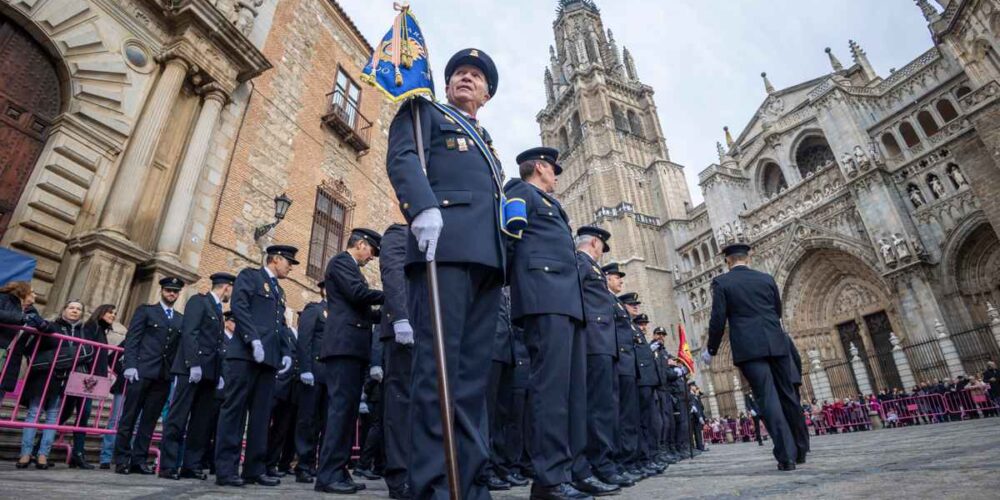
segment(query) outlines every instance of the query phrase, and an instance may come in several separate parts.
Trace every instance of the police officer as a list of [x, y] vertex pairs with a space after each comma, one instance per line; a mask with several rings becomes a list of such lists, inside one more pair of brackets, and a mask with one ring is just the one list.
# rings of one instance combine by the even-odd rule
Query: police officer
[[678, 376], [671, 364], [672, 355], [665, 351], [666, 331], [663, 327], [655, 327], [653, 334], [654, 340], [651, 344], [660, 370], [662, 384], [655, 389], [660, 403], [659, 407], [662, 423], [658, 444], [660, 444], [657, 451], [657, 460], [662, 463], [671, 464], [678, 461], [672, 451], [674, 442], [676, 400], [672, 393], [671, 388]]
[[[171, 370], [176, 377], [176, 383], [164, 427], [160, 451], [160, 477], [169, 479], [192, 478], [204, 480], [208, 477], [201, 469], [205, 455], [212, 453], [208, 446], [211, 429], [215, 426], [214, 399], [218, 379], [221, 374], [221, 350], [224, 338], [223, 304], [229, 302], [236, 277], [228, 273], [215, 273], [210, 276], [212, 287], [209, 292], [192, 296], [185, 305], [180, 345]], [[183, 461], [179, 460], [178, 454], [182, 440], [185, 444]]]
[[294, 437], [298, 460], [295, 468], [296, 482], [303, 483], [312, 483], [314, 479], [319, 436], [325, 427], [327, 404], [324, 365], [319, 361], [327, 314], [325, 282], [321, 281], [316, 284], [322, 300], [307, 304], [299, 316], [298, 340], [296, 344], [299, 369], [300, 390], [296, 429]]
[[688, 373], [687, 368], [680, 363], [674, 355], [667, 353], [662, 353], [666, 359], [666, 363], [662, 370], [668, 387], [668, 396], [671, 401], [671, 416], [670, 423], [673, 427], [670, 431], [671, 442], [670, 447], [673, 451], [673, 457], [663, 457], [681, 460], [691, 457], [690, 440], [691, 421], [690, 406], [690, 399], [687, 394], [686, 377]]
[[585, 325], [579, 325], [577, 335], [583, 335], [587, 350], [586, 375], [587, 399], [587, 423], [588, 439], [584, 454], [576, 459], [587, 461], [590, 469], [600, 481], [620, 488], [635, 485], [634, 481], [621, 475], [614, 461], [616, 423], [618, 410], [615, 380], [617, 376], [615, 363], [618, 351], [614, 314], [617, 304], [616, 297], [609, 292], [605, 275], [598, 265], [598, 261], [610, 248], [608, 241], [611, 235], [607, 230], [591, 226], [583, 226], [578, 229], [575, 242], [577, 271], [581, 278], [586, 319]]
[[[231, 308], [236, 325], [233, 339], [228, 343], [223, 372], [225, 399], [220, 410], [216, 439], [216, 484], [224, 486], [239, 486], [256, 483], [263, 486], [277, 486], [281, 480], [266, 476], [267, 433], [275, 384], [276, 374], [288, 372], [292, 367], [291, 352], [285, 338], [289, 335], [285, 317], [285, 294], [278, 281], [287, 277], [293, 266], [299, 264], [295, 257], [298, 248], [286, 245], [273, 245], [266, 248], [265, 266], [261, 268], [248, 267], [239, 272], [234, 286]], [[246, 433], [246, 445], [242, 477], [238, 476], [244, 429]]]
[[[490, 459], [484, 475], [487, 486], [491, 491], [506, 490], [516, 485], [509, 480], [510, 471], [505, 468], [501, 458], [504, 437], [504, 422], [501, 414], [502, 410], [510, 407], [513, 390], [511, 380], [513, 376], [514, 358], [512, 338], [512, 325], [510, 319], [510, 287], [504, 287], [496, 322], [496, 332], [493, 342], [493, 358], [490, 369], [489, 392], [487, 403], [490, 443]], [[526, 480], [516, 480], [518, 486], [528, 485]]]
[[703, 430], [705, 421], [704, 404], [702, 400], [702, 393], [700, 389], [693, 380], [688, 382], [689, 392], [689, 398], [691, 409], [690, 415], [692, 424], [692, 433], [694, 437], [696, 455], [707, 451], [704, 442]]
[[[161, 298], [158, 303], [139, 306], [133, 315], [124, 342], [123, 378], [127, 381], [122, 413], [119, 420], [113, 459], [116, 465], [115, 472], [121, 474], [136, 473], [149, 475], [155, 473], [146, 463], [148, 449], [156, 423], [169, 396], [171, 382], [170, 371], [180, 340], [183, 316], [173, 308], [184, 283], [179, 277], [165, 277], [159, 281]], [[132, 437], [137, 418], [140, 424], [133, 443]]]
[[609, 292], [616, 295], [614, 312], [615, 330], [618, 352], [618, 357], [616, 365], [618, 404], [615, 461], [619, 473], [627, 479], [637, 482], [647, 476], [638, 466], [638, 442], [640, 429], [637, 376], [637, 367], [635, 353], [635, 330], [624, 301], [639, 301], [636, 293], [622, 294], [625, 274], [618, 263], [611, 263], [601, 267], [606, 276]]
[[720, 346], [728, 322], [733, 361], [748, 381], [759, 405], [764, 422], [774, 445], [774, 455], [778, 463], [778, 471], [794, 471], [798, 453], [783, 407], [795, 405], [795, 393], [791, 380], [788, 344], [780, 323], [782, 308], [779, 290], [773, 278], [769, 274], [749, 269], [749, 245], [737, 243], [722, 248], [729, 272], [714, 278], [711, 285], [713, 301], [709, 325], [709, 337], [707, 347], [701, 355], [707, 366]]
[[270, 477], [277, 478], [284, 477], [290, 470], [290, 465], [295, 453], [295, 446], [294, 437], [299, 407], [300, 390], [302, 385], [300, 381], [300, 370], [297, 352], [298, 337], [296, 331], [292, 328], [287, 328], [283, 340], [288, 346], [288, 351], [291, 355], [292, 361], [292, 368], [276, 376], [268, 437], [268, 448], [266, 458], [266, 474]]
[[802, 364], [800, 355], [791, 337], [786, 334], [789, 356], [790, 381], [794, 389], [794, 406], [789, 402], [782, 400], [782, 407], [791, 428], [796, 443], [797, 453], [796, 464], [805, 464], [807, 454], [810, 448], [808, 428], [806, 423], [801, 404]]
[[409, 454], [410, 432], [409, 412], [413, 335], [407, 308], [407, 294], [404, 270], [409, 232], [408, 226], [404, 224], [393, 224], [386, 229], [381, 240], [379, 261], [381, 278], [385, 299], [381, 309], [382, 317], [381, 337], [385, 368], [383, 387], [384, 394], [383, 411], [384, 444], [386, 460], [384, 475], [390, 498], [407, 499], [411, 497], [407, 469], [407, 462]]
[[[496, 93], [498, 76], [494, 63], [484, 51], [469, 48], [456, 53], [445, 66], [447, 104], [436, 105], [417, 98], [401, 106], [390, 128], [386, 163], [389, 177], [413, 237], [408, 239], [406, 263], [409, 321], [415, 337], [411, 398], [411, 451], [408, 470], [414, 498], [448, 495], [433, 335], [431, 328], [426, 262], [436, 260], [449, 380], [452, 395], [461, 497], [472, 500], [488, 496], [488, 488], [475, 482], [488, 459], [484, 429], [488, 369], [492, 355], [492, 341], [505, 264], [505, 242], [500, 227], [500, 178], [489, 135], [475, 119], [480, 108]], [[414, 107], [418, 105], [423, 151], [418, 153], [413, 122]], [[426, 157], [426, 173], [419, 158]]]
[[655, 397], [656, 388], [661, 385], [661, 378], [654, 354], [646, 338], [646, 332], [649, 322], [648, 315], [638, 312], [641, 302], [637, 300], [627, 306], [632, 319], [638, 330], [635, 337], [638, 374], [640, 421], [640, 441], [639, 445], [640, 459], [640, 466], [648, 476], [658, 475], [666, 469], [666, 464], [661, 464], [655, 460], [657, 441], [659, 430], [662, 424]]
[[382, 291], [369, 288], [361, 268], [378, 256], [381, 237], [376, 231], [365, 228], [355, 228], [350, 234], [346, 250], [331, 258], [326, 270], [325, 279], [328, 312], [320, 355], [325, 370], [328, 402], [327, 417], [314, 489], [321, 492], [349, 494], [365, 489], [365, 485], [353, 482], [348, 469], [364, 383], [371, 354], [372, 325], [375, 318], [373, 306], [383, 304], [384, 298]]
[[760, 427], [761, 413], [753, 395], [752, 391], [748, 391], [744, 397], [744, 406], [750, 414], [753, 424], [755, 438], [759, 446], [763, 446], [762, 436], [760, 432]]
[[578, 498], [615, 491], [619, 487], [606, 484], [595, 478], [585, 460], [574, 463], [574, 458], [582, 454], [586, 445], [586, 346], [583, 334], [577, 332], [577, 326], [585, 321], [581, 284], [576, 265], [575, 247], [568, 217], [552, 194], [562, 170], [558, 163], [558, 150], [540, 146], [517, 155], [521, 179], [511, 180], [505, 188], [507, 197], [526, 200], [527, 225], [519, 239], [513, 241], [510, 266], [511, 318], [515, 324], [524, 328], [531, 358], [531, 375], [529, 380], [531, 395], [533, 435], [529, 448], [536, 476], [530, 493], [535, 498]]

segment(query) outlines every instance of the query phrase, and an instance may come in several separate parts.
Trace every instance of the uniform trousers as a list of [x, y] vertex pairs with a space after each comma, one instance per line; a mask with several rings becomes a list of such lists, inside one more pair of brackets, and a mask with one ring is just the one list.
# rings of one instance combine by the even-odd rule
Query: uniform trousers
[[[755, 438], [758, 443], [762, 445], [762, 436], [760, 432], [760, 416], [759, 415], [755, 416], [752, 416], [752, 420], [753, 424]], [[793, 429], [794, 432], [794, 426]]]
[[678, 453], [682, 456], [690, 457], [691, 451], [691, 444], [690, 423], [691, 419], [690, 406], [690, 401], [682, 396], [677, 396], [677, 411], [675, 412], [674, 427], [674, 446]]
[[503, 463], [502, 454], [505, 440], [504, 429], [505, 423], [501, 414], [501, 409], [508, 408], [512, 403], [512, 382], [513, 374], [512, 365], [494, 360], [491, 364], [489, 384], [489, 395], [487, 399], [487, 411], [489, 424], [490, 448], [490, 459], [487, 468], [488, 472], [505, 478], [510, 472]]
[[528, 444], [537, 483], [542, 486], [551, 486], [589, 478], [592, 474], [583, 453], [587, 442], [587, 425], [586, 348], [584, 336], [570, 317], [556, 314], [539, 314], [523, 318], [526, 342], [531, 360], [529, 390], [532, 406], [533, 439]]
[[337, 356], [322, 360], [325, 365], [327, 396], [328, 401], [326, 426], [320, 451], [316, 479], [317, 486], [325, 486], [333, 483], [349, 481], [350, 477], [348, 470], [355, 434], [365, 374], [368, 363], [360, 358], [344, 356]]
[[243, 442], [245, 422], [246, 441], [242, 474], [243, 478], [255, 478], [265, 474], [268, 427], [272, 406], [276, 369], [272, 367], [252, 361], [236, 359], [227, 359], [224, 365], [224, 382], [225, 399], [220, 409], [216, 435], [216, 478], [225, 479], [237, 477], [239, 473], [240, 454]]
[[640, 429], [639, 394], [636, 377], [619, 374], [617, 378], [618, 382], [619, 405], [618, 412], [618, 426], [616, 454], [616, 463], [620, 466], [619, 472], [635, 468], [639, 458], [638, 448]]
[[[493, 341], [501, 292], [502, 276], [499, 269], [473, 264], [438, 263], [437, 272], [441, 295], [442, 328], [444, 332], [445, 355], [453, 408], [454, 441], [459, 470], [460, 497], [467, 500], [485, 499], [490, 497], [487, 487], [479, 480], [489, 460], [489, 446], [485, 428], [489, 370], [493, 352]], [[413, 497], [420, 500], [449, 498], [438, 389], [438, 379], [430, 317], [430, 308], [426, 266], [421, 264], [406, 267], [408, 308], [414, 332], [412, 379], [410, 397], [410, 450], [408, 469]]]
[[389, 491], [398, 491], [408, 483], [407, 464], [409, 454], [410, 398], [410, 390], [412, 363], [412, 346], [397, 343], [393, 340], [386, 340], [384, 348], [385, 362], [383, 412], [385, 467], [384, 478]]
[[615, 475], [618, 471], [613, 459], [615, 448], [615, 435], [618, 412], [618, 396], [615, 390], [617, 374], [614, 359], [611, 355], [588, 355], [587, 360], [587, 376], [586, 380], [587, 396], [587, 426], [588, 436], [585, 455], [592, 471], [600, 477], [607, 478]]
[[766, 357], [743, 362], [737, 366], [750, 384], [761, 411], [761, 415], [774, 446], [773, 454], [779, 463], [791, 463], [796, 459], [797, 451], [793, 435], [786, 416], [785, 408], [796, 405], [795, 391], [790, 381], [789, 364], [785, 357]]
[[528, 417], [529, 413], [528, 394], [527, 388], [514, 387], [511, 391], [511, 406], [501, 409], [503, 434], [503, 446], [501, 457], [504, 469], [512, 473], [517, 472], [523, 475], [531, 468], [530, 459], [527, 454], [526, 445], [529, 422]]
[[296, 428], [294, 435], [295, 446], [298, 459], [296, 471], [314, 474], [319, 449], [320, 437], [323, 433], [327, 423], [327, 398], [326, 371], [324, 363], [314, 360], [313, 367], [314, 384], [311, 386], [303, 384], [300, 388]]
[[[183, 468], [200, 470], [206, 454], [212, 428], [216, 423], [214, 410], [217, 380], [204, 379], [197, 383], [190, 383], [188, 375], [178, 375], [163, 430], [163, 436], [160, 448], [160, 469], [170, 469]], [[182, 441], [184, 452], [183, 460], [178, 456]]]
[[[372, 389], [366, 403], [369, 412], [368, 415], [362, 415], [361, 421], [364, 428], [364, 433], [360, 455], [357, 464], [358, 468], [369, 470], [381, 475], [385, 467], [384, 443], [383, 398], [382, 393], [384, 384], [378, 383]], [[378, 396], [371, 396], [378, 392]]]
[[288, 388], [289, 396], [285, 399], [274, 399], [271, 414], [271, 420], [268, 432], [268, 446], [266, 464], [268, 468], [276, 468], [280, 471], [287, 471], [295, 454], [295, 439], [298, 408], [299, 383], [296, 379], [284, 382], [292, 386]]
[[[170, 380], [159, 380], [140, 378], [137, 382], [127, 383], [122, 415], [119, 421], [115, 442], [114, 463], [121, 465], [146, 465], [148, 450], [157, 421], [170, 394]], [[140, 421], [135, 435], [134, 443], [132, 438], [136, 420]]]
[[675, 451], [676, 417], [677, 406], [675, 400], [672, 394], [666, 393], [663, 398], [663, 420], [664, 422], [662, 436], [663, 450], [669, 453]]
[[639, 458], [638, 462], [640, 466], [646, 466], [652, 459], [651, 448], [656, 441], [655, 424], [657, 411], [654, 407], [656, 403], [655, 395], [656, 391], [654, 386], [641, 386], [638, 388], [639, 400], [639, 413], [640, 427], [638, 452]]

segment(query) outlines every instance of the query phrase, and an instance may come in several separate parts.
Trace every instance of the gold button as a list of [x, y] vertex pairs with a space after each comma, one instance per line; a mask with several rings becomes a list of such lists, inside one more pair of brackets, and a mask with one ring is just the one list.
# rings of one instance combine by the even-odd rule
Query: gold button
[[410, 204], [408, 203], [403, 203], [402, 206], [403, 209], [405, 210], [409, 208], [410, 206]]
[[442, 204], [446, 206], [448, 206], [450, 203], [450, 201], [446, 199], [447, 200], [443, 200]]

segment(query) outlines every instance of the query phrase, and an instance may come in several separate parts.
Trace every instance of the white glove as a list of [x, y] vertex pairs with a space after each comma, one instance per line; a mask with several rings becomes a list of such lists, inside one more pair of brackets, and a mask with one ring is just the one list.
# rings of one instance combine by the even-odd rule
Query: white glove
[[713, 356], [711, 355], [707, 349], [705, 349], [704, 351], [703, 349], [701, 356], [702, 360], [706, 366], [710, 365]]
[[130, 382], [135, 382], [139, 380], [139, 376], [138, 372], [136, 368], [129, 368], [124, 371], [123, 375], [126, 380]]
[[381, 382], [383, 379], [384, 373], [382, 367], [378, 366], [374, 366], [370, 368], [369, 375], [374, 381]]
[[189, 381], [191, 383], [199, 383], [201, 380], [203, 375], [202, 370], [200, 366], [194, 366], [190, 368]]
[[364, 392], [362, 392], [360, 400], [363, 402], [367, 401], [367, 394]]
[[417, 215], [413, 220], [411, 224], [411, 231], [416, 238], [419, 250], [425, 253], [427, 262], [434, 260], [437, 243], [443, 228], [443, 221], [440, 210], [435, 207], [431, 207], [424, 210]]
[[680, 376], [684, 376], [685, 372], [685, 370], [681, 367], [675, 367], [674, 369], [677, 375]]
[[301, 382], [309, 386], [313, 386], [315, 381], [314, 376], [311, 372], [305, 372], [300, 374], [300, 378]]
[[359, 408], [359, 413], [364, 415], [369, 413], [369, 409], [367, 404], [365, 402], [361, 402]]
[[220, 376], [218, 382], [217, 386], [217, 390], [223, 390], [225, 384], [222, 376]]
[[[290, 356], [283, 356], [281, 362], [282, 360], [282, 369], [277, 372], [279, 375], [287, 372], [291, 369], [292, 365], [292, 360]], [[261, 357], [263, 358], [263, 354]]]
[[400, 344], [405, 345], [412, 345], [414, 342], [414, 332], [408, 320], [401, 320], [394, 322], [392, 326], [395, 334], [395, 341]]
[[264, 350], [262, 344], [260, 340], [253, 340], [251, 343], [253, 351], [253, 357], [256, 363], [261, 363], [264, 361], [265, 355]]

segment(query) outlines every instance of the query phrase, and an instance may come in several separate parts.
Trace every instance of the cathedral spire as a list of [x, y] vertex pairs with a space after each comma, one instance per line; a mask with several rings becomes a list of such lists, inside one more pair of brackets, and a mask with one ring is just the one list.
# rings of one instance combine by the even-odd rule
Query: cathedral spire
[[849, 45], [853, 60], [856, 64], [860, 65], [865, 74], [866, 78], [869, 80], [876, 78], [876, 74], [867, 57], [865, 52], [855, 40], [849, 40]]
[[634, 81], [638, 80], [637, 72], [636, 70], [634, 61], [627, 47], [623, 47], [623, 56], [625, 69], [628, 79]]
[[725, 150], [721, 143], [717, 141], [716, 144], [717, 152], [719, 159], [720, 163], [722, 162], [725, 155]]
[[546, 67], [544, 75], [544, 81], [546, 97], [547, 104], [554, 102], [555, 97], [555, 93], [552, 75], [550, 69]]
[[829, 58], [832, 67], [835, 73], [844, 70], [843, 66], [836, 56], [833, 53], [831, 47], [826, 47], [825, 51]]
[[937, 10], [930, 4], [928, 0], [915, 0], [916, 5], [921, 9], [923, 15], [928, 22], [932, 22], [936, 21], [939, 17]]
[[611, 61], [610, 65], [612, 73], [620, 77], [623, 73], [623, 68], [620, 54], [612, 31], [609, 27], [607, 31], [608, 45], [609, 52], [611, 53]]
[[766, 72], [761, 72], [761, 76], [763, 80], [765, 88], [766, 91], [769, 95], [774, 93], [775, 89], [769, 80], [768, 80]]

